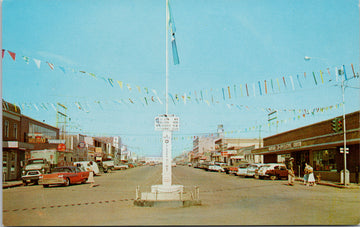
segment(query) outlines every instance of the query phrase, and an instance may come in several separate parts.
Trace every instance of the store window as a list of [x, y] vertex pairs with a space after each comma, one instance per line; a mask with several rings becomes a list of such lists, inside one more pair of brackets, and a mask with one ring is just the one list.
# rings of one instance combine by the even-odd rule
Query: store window
[[18, 126], [19, 125], [15, 124], [13, 126], [13, 136], [16, 140], [18, 137]]
[[9, 122], [10, 121], [6, 120], [4, 122], [4, 134], [7, 139], [9, 136]]
[[336, 152], [336, 148], [331, 149], [322, 150], [314, 151], [313, 154], [313, 166], [314, 170], [319, 171], [337, 171], [337, 168], [335, 158]]

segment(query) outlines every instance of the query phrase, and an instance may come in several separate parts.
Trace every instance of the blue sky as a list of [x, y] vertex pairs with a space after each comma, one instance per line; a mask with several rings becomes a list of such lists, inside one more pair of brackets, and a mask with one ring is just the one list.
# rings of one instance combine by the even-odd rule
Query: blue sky
[[[179, 65], [172, 65], [171, 47], [169, 50], [169, 91], [173, 96], [178, 95], [180, 101], [170, 99], [169, 112], [180, 116], [180, 131], [174, 132], [173, 155], [192, 149], [192, 137], [215, 133], [218, 124], [223, 124], [227, 137], [258, 138], [261, 124], [261, 138], [276, 133], [276, 125], [268, 125], [268, 109], [278, 109], [278, 133], [342, 115], [342, 101], [341, 90], [335, 79], [335, 68], [344, 65], [348, 78], [353, 78], [352, 63], [355, 73], [359, 72], [359, 2], [354, 0], [342, 1], [320, 0], [316, 1], [258, 0], [171, 0], [172, 12], [176, 27], [176, 40], [180, 61]], [[16, 53], [15, 62], [6, 51], [3, 61], [2, 95], [5, 100], [21, 106], [23, 114], [52, 125], [56, 125], [56, 113], [52, 106], [59, 102], [67, 106], [71, 122], [68, 131], [90, 135], [119, 135], [132, 151], [145, 156], [161, 156], [161, 132], [154, 131], [154, 117], [165, 112], [165, 0], [96, 0], [92, 1], [78, 0], [30, 0], [24, 1], [4, 0], [2, 6], [2, 49]], [[345, 107], [347, 113], [359, 110], [359, 78], [347, 80], [346, 97]], [[33, 58], [41, 61], [40, 68], [35, 64]], [[54, 70], [50, 69], [46, 62], [54, 64]], [[28, 63], [24, 62], [23, 55], [30, 59]], [[305, 61], [304, 56], [310, 56], [311, 60]], [[185, 103], [181, 96], [188, 96]], [[117, 81], [124, 83], [122, 89]], [[109, 78], [113, 79], [114, 85], [109, 82]], [[248, 85], [249, 96], [245, 93]], [[315, 73], [315, 81], [311, 72]], [[156, 93], [162, 103], [157, 100]]]

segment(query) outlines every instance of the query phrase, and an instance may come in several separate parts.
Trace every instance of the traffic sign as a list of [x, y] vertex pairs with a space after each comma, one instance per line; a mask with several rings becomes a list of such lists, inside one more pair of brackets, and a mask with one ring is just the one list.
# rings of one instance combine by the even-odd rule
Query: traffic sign
[[164, 130], [175, 131], [179, 130], [179, 117], [174, 116], [176, 115], [170, 114], [167, 115], [165, 114], [161, 115], [157, 116], [159, 117], [155, 117], [155, 130]]

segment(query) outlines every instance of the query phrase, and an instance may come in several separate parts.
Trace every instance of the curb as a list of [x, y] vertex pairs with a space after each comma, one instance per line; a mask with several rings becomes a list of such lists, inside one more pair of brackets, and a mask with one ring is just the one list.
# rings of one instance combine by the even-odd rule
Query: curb
[[23, 183], [17, 183], [15, 184], [3, 185], [2, 188], [4, 189], [14, 187], [23, 186]]
[[[334, 183], [318, 182], [316, 182], [317, 185], [321, 185], [334, 187], [338, 188], [353, 189], [359, 189], [360, 187], [348, 186], [341, 185]], [[303, 182], [305, 180], [301, 179], [296, 179], [294, 180]]]

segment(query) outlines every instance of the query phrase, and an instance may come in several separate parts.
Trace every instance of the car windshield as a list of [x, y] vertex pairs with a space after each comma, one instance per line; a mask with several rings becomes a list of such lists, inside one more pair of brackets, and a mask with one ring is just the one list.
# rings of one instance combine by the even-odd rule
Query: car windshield
[[44, 162], [44, 160], [43, 159], [40, 159], [36, 160], [30, 160], [29, 159], [28, 164], [43, 164]]

